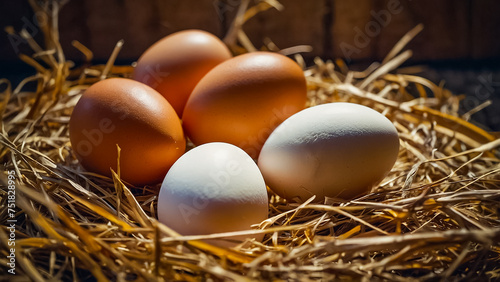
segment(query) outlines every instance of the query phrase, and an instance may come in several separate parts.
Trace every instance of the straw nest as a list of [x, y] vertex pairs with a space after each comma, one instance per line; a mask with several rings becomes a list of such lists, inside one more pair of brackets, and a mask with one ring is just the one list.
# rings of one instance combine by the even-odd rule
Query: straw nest
[[[2, 80], [0, 159], [5, 168], [1, 175], [1, 260], [2, 277], [8, 279], [28, 277], [33, 281], [56, 280], [142, 281], [259, 280], [432, 280], [495, 280], [500, 278], [500, 163], [496, 149], [500, 143], [494, 136], [466, 121], [472, 112], [460, 117], [458, 113], [460, 98], [442, 87], [398, 67], [411, 56], [411, 50], [403, 51], [404, 45], [423, 28], [419, 25], [402, 38], [382, 63], [373, 64], [363, 72], [350, 71], [342, 60], [326, 61], [317, 58], [312, 66], [306, 66], [300, 55], [294, 54], [308, 80], [310, 105], [338, 101], [347, 101], [367, 105], [381, 112], [391, 119], [399, 131], [401, 148], [397, 163], [383, 182], [366, 196], [347, 202], [328, 200], [322, 204], [307, 202], [300, 204], [287, 203], [269, 191], [269, 218], [248, 231], [204, 236], [181, 236], [157, 221], [155, 213], [158, 187], [132, 187], [124, 184], [116, 173], [112, 179], [83, 171], [73, 155], [68, 136], [68, 121], [72, 108], [84, 90], [96, 81], [109, 77], [130, 75], [133, 66], [114, 66], [114, 60], [123, 42], [119, 42], [107, 65], [90, 65], [92, 53], [78, 42], [73, 43], [87, 58], [86, 64], [77, 68], [64, 58], [57, 33], [57, 13], [60, 1], [30, 2], [35, 10], [44, 10], [49, 4], [54, 15], [41, 28], [45, 36], [45, 47], [40, 47], [25, 31], [20, 33], [34, 50], [32, 56], [20, 55], [21, 59], [35, 68], [38, 73], [26, 79], [13, 89], [8, 81]], [[277, 1], [262, 1], [252, 7], [244, 0], [225, 41], [236, 53], [255, 50], [242, 29], [243, 23], [257, 13], [272, 7], [281, 8]], [[246, 241], [232, 249], [218, 248], [199, 240], [206, 238], [232, 237], [241, 233], [266, 233], [264, 242]], [[7, 273], [10, 229], [6, 228], [8, 219], [17, 219], [15, 233], [16, 276]], [[13, 217], [9, 215], [7, 182], [9, 172], [15, 176], [16, 207]], [[265, 48], [288, 54], [304, 50], [303, 46], [278, 51], [271, 42]], [[36, 91], [24, 90], [27, 83], [36, 84]]]

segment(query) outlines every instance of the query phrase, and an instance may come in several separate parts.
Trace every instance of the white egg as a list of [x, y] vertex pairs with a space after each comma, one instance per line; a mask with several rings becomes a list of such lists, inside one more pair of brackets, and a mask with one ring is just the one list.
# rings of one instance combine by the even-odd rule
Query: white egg
[[399, 140], [397, 131], [391, 121], [378, 112], [368, 107], [351, 103], [337, 102], [312, 107], [299, 112], [285, 120], [270, 136], [265, 143], [258, 159], [258, 165], [268, 186], [279, 195], [289, 200], [304, 201], [316, 194], [316, 201], [323, 201], [325, 196], [334, 198], [351, 199], [369, 191], [372, 187], [380, 182], [392, 168], [397, 158], [399, 149]]
[[[201, 235], [251, 229], [251, 225], [260, 223], [268, 217], [268, 204], [267, 189], [263, 178], [256, 164], [249, 155], [239, 148], [230, 144], [216, 142], [218, 143], [208, 143], [194, 148], [183, 155], [175, 162], [166, 175], [161, 187], [158, 200], [158, 220], [183, 235]], [[255, 236], [256, 240], [261, 240], [263, 236]], [[241, 240], [245, 238], [239, 237], [235, 239]], [[221, 245], [227, 244], [221, 241]]]

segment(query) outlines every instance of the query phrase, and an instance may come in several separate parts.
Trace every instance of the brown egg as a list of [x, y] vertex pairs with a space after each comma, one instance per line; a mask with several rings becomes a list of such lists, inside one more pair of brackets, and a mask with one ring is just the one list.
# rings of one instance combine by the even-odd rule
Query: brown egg
[[118, 78], [111, 78], [96, 83], [86, 90], [76, 105], [71, 116], [69, 125], [70, 139], [74, 152], [84, 168], [90, 171], [104, 175], [111, 176], [110, 168], [117, 169], [117, 143], [121, 149], [120, 165], [122, 179], [136, 185], [151, 184], [160, 182], [171, 166], [185, 151], [186, 144], [179, 118], [172, 107], [157, 91], [146, 85], [130, 79]]
[[181, 116], [186, 102], [193, 89], [200, 80], [207, 72], [220, 63], [232, 57], [229, 50], [221, 40], [215, 36], [207, 32], [199, 30], [186, 30], [169, 35], [157, 42], [147, 49], [139, 59], [133, 74], [133, 78], [150, 86], [156, 90], [166, 98], [176, 111], [179, 116]]
[[266, 52], [254, 52], [235, 57], [220, 64], [206, 74], [193, 91], [186, 105], [182, 119], [186, 135], [197, 145], [210, 142], [226, 142], [238, 146], [247, 152], [251, 157], [256, 158], [269, 135], [282, 121], [305, 107], [307, 96], [306, 81], [302, 69], [292, 60], [285, 56], [276, 53]]

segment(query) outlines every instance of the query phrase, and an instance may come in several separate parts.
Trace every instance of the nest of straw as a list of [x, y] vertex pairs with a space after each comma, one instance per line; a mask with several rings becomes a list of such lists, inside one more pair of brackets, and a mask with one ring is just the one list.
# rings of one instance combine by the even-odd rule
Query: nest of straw
[[[2, 117], [0, 160], [5, 167], [0, 177], [2, 181], [0, 221], [15, 220], [16, 278], [28, 278], [34, 281], [57, 280], [139, 281], [262, 280], [405, 280], [497, 280], [500, 276], [500, 161], [496, 149], [500, 144], [498, 138], [467, 121], [472, 111], [465, 116], [458, 116], [460, 98], [442, 87], [398, 67], [412, 55], [403, 48], [423, 27], [418, 26], [403, 37], [385, 59], [361, 72], [351, 71], [342, 60], [326, 61], [317, 58], [312, 66], [306, 66], [301, 56], [295, 53], [295, 58], [303, 67], [308, 82], [310, 106], [339, 100], [358, 103], [374, 108], [391, 119], [399, 131], [401, 147], [397, 163], [384, 181], [365, 196], [346, 202], [337, 202], [329, 199], [320, 204], [309, 201], [302, 204], [288, 203], [269, 191], [270, 218], [247, 231], [201, 236], [181, 236], [155, 219], [158, 186], [132, 187], [124, 184], [116, 174], [111, 179], [82, 170], [72, 153], [68, 133], [68, 123], [71, 110], [85, 89], [100, 79], [118, 76], [129, 77], [132, 66], [114, 66], [114, 60], [123, 42], [119, 42], [106, 65], [90, 65], [92, 53], [78, 42], [72, 44], [86, 56], [88, 62], [78, 68], [65, 59], [58, 39], [57, 18], [60, 1], [30, 2], [36, 11], [46, 10], [48, 4], [54, 13], [41, 28], [45, 36], [45, 47], [41, 47], [24, 30], [19, 34], [27, 40], [34, 51], [32, 56], [21, 55], [20, 59], [37, 69], [37, 75], [28, 77], [13, 89], [8, 81], [2, 79], [3, 89], [0, 110]], [[236, 52], [256, 50], [244, 33], [243, 23], [254, 15], [271, 7], [281, 8], [277, 1], [262, 1], [250, 8], [249, 1], [243, 1], [225, 42]], [[205, 243], [202, 239], [228, 238], [242, 234], [265, 233], [264, 242], [247, 241], [230, 250]], [[13, 279], [7, 272], [9, 231], [4, 223], [0, 229], [2, 278]], [[8, 176], [11, 172], [16, 178], [16, 207], [8, 211]], [[303, 50], [302, 46], [278, 51], [272, 43], [264, 48], [288, 54]], [[36, 91], [24, 90], [27, 83], [36, 84]]]

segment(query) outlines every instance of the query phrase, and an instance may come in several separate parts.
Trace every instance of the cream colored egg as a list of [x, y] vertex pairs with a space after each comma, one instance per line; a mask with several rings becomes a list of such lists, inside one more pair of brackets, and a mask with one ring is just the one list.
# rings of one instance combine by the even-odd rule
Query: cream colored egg
[[258, 160], [258, 165], [261, 170], [267, 185], [275, 192], [286, 199], [304, 201], [316, 194], [316, 201], [323, 201], [325, 197], [351, 199], [369, 191], [375, 185], [381, 181], [392, 168], [398, 156], [399, 146], [398, 133], [391, 121], [378, 112], [368, 107], [356, 104], [339, 102], [321, 105], [309, 108], [297, 113], [286, 120], [272, 133], [265, 143]]
[[[190, 150], [177, 160], [167, 174], [162, 184], [158, 200], [158, 220], [183, 235], [201, 235], [251, 229], [251, 225], [260, 223], [268, 217], [268, 206], [267, 189], [262, 176], [255, 162], [241, 149], [233, 145], [225, 143], [208, 143]], [[261, 240], [263, 235], [255, 236], [256, 240]], [[230, 239], [244, 240], [245, 236]], [[227, 245], [219, 240], [218, 244]]]

